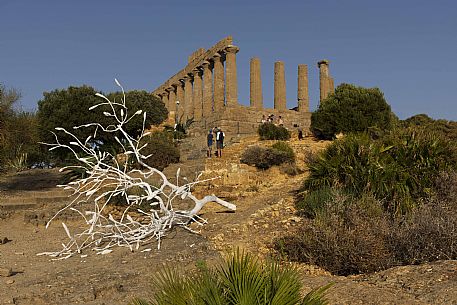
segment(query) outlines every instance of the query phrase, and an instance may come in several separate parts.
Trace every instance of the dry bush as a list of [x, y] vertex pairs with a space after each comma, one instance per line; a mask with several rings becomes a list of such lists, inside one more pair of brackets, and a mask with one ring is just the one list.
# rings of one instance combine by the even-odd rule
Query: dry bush
[[346, 196], [340, 192], [335, 192], [331, 200], [324, 201], [322, 209], [318, 210], [314, 219], [303, 222], [296, 232], [288, 236], [278, 239], [275, 244], [277, 250], [290, 260], [308, 263], [317, 265], [337, 275], [344, 275], [373, 272], [399, 265], [415, 264], [443, 259], [457, 259], [457, 206], [456, 201], [448, 202], [426, 201], [406, 216], [396, 217], [383, 210], [383, 203], [368, 195], [361, 198]]
[[457, 213], [454, 202], [454, 208], [433, 202], [425, 205], [417, 209], [410, 218], [401, 222], [397, 221], [392, 227], [391, 232], [392, 249], [395, 251], [395, 257], [400, 264], [416, 264], [433, 261], [447, 259], [457, 259]]
[[389, 231], [388, 221], [383, 217], [373, 217], [358, 207], [354, 206], [346, 207], [342, 204], [341, 208], [336, 208], [331, 212], [321, 214], [310, 222], [306, 222], [293, 234], [281, 239], [276, 242], [276, 248], [286, 255], [289, 260], [310, 263], [321, 267], [334, 274], [345, 275], [379, 271], [393, 265], [389, 246], [385, 241]]
[[272, 148], [265, 148], [257, 146], [253, 146], [246, 149], [243, 153], [240, 161], [245, 164], [252, 165], [260, 169], [267, 169], [273, 166], [282, 164], [287, 163], [294, 162], [293, 156], [288, 153], [281, 150], [276, 149]]
[[437, 198], [439, 201], [443, 201], [447, 203], [455, 201], [455, 194], [457, 194], [457, 172], [451, 171], [446, 172], [441, 172], [438, 176], [435, 181], [435, 185], [434, 186]]
[[281, 172], [290, 176], [294, 176], [302, 173], [303, 171], [298, 168], [295, 163], [288, 163], [290, 162], [281, 164], [279, 168]]

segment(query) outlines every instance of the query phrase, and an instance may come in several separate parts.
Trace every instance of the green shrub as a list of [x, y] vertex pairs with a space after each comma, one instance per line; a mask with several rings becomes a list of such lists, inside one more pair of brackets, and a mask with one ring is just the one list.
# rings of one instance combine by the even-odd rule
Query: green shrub
[[429, 117], [425, 114], [418, 114], [400, 122], [401, 126], [408, 128], [409, 127], [414, 127], [419, 128], [425, 130], [431, 130], [452, 141], [457, 141], [457, 122], [444, 120], [443, 119], [435, 120]]
[[314, 162], [309, 164], [310, 174], [304, 184], [303, 190], [312, 191], [325, 187], [341, 186], [345, 191], [358, 197], [367, 192], [372, 193], [377, 198], [384, 201], [387, 209], [400, 214], [408, 211], [421, 198], [429, 197], [433, 192], [434, 183], [440, 172], [455, 169], [457, 165], [457, 155], [456, 148], [450, 142], [424, 130], [408, 129], [398, 129], [379, 139], [373, 140], [366, 134], [348, 135], [328, 146]]
[[301, 199], [297, 202], [296, 207], [299, 214], [310, 218], [314, 218], [318, 215], [324, 212], [327, 205], [334, 197], [333, 189], [327, 186], [326, 186], [303, 195]]
[[285, 127], [281, 126], [277, 126], [271, 123], [263, 123], [265, 124], [261, 124], [258, 128], [258, 133], [259, 135], [261, 140], [289, 140], [290, 138], [290, 133]]
[[336, 88], [334, 93], [329, 95], [325, 100], [320, 103], [318, 110], [311, 114], [311, 130], [315, 136], [321, 139], [333, 139], [335, 135], [341, 132], [345, 134], [351, 132], [359, 132], [366, 131], [371, 127], [376, 127], [382, 130], [387, 130], [393, 127], [395, 116], [391, 111], [390, 107], [385, 100], [382, 92], [377, 88], [372, 88], [368, 89], [348, 84], [342, 84]]
[[243, 304], [275, 304], [282, 305], [309, 304], [318, 305], [327, 303], [323, 296], [325, 292], [331, 285], [326, 286], [313, 290], [303, 298], [300, 297], [301, 282], [298, 272], [294, 269], [281, 266], [276, 262], [264, 264], [247, 254], [237, 252], [215, 268], [210, 269], [204, 265], [194, 275], [182, 275], [175, 269], [166, 269], [156, 275], [153, 279], [153, 284], [156, 291], [151, 302], [137, 299], [130, 304], [137, 305], [146, 305], [151, 304], [163, 305], [214, 304], [228, 305]]
[[292, 150], [292, 155], [288, 152], [281, 150], [273, 148], [266, 148], [257, 146], [253, 146], [246, 149], [243, 153], [240, 160], [242, 163], [254, 166], [260, 169], [267, 169], [273, 166], [278, 165], [285, 163], [293, 163], [295, 155], [294, 155]]
[[281, 151], [286, 153], [288, 157], [291, 161], [295, 161], [295, 154], [291, 146], [286, 142], [282, 141], [277, 141], [279, 142], [274, 143], [271, 147], [276, 150]]
[[153, 132], [148, 136], [144, 137], [142, 143], [141, 141], [140, 146], [147, 144], [141, 151], [144, 156], [149, 156], [144, 162], [150, 166], [160, 170], [162, 170], [170, 164], [179, 162], [180, 154], [179, 150], [173, 141], [173, 134], [166, 131], [160, 132]]

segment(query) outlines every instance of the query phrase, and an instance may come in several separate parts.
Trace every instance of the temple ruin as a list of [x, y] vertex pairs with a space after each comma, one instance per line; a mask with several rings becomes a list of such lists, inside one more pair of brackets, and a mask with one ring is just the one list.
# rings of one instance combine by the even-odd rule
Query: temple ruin
[[[252, 58], [250, 62], [250, 106], [239, 105], [238, 96], [236, 55], [239, 51], [238, 47], [234, 45], [232, 37], [228, 36], [207, 50], [200, 48], [188, 57], [188, 64], [180, 71], [174, 75], [152, 92], [159, 96], [166, 106], [169, 112], [169, 122], [174, 123], [178, 121], [182, 122], [189, 118], [193, 118], [198, 126], [206, 129], [217, 126], [222, 128], [225, 132], [231, 135], [240, 135], [255, 134], [260, 123], [263, 115], [273, 114], [277, 117], [282, 116], [286, 128], [290, 130], [300, 128], [304, 130], [309, 130], [311, 114], [309, 110], [308, 77], [308, 66], [303, 64], [298, 65], [297, 106], [287, 110], [286, 85], [284, 64], [281, 60], [274, 64], [274, 109], [264, 108], [261, 75], [261, 64], [259, 58]], [[329, 61], [323, 60], [318, 63], [320, 78], [320, 101], [324, 100], [328, 95], [334, 91], [334, 83], [329, 71]]]

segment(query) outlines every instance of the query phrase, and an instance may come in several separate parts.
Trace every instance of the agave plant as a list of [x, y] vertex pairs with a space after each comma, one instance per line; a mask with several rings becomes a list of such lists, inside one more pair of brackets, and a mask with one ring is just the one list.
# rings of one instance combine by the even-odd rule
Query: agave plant
[[277, 261], [262, 263], [251, 255], [238, 251], [226, 259], [219, 265], [213, 268], [201, 267], [196, 275], [192, 276], [182, 275], [175, 269], [167, 268], [156, 274], [153, 280], [153, 285], [156, 292], [151, 301], [136, 299], [132, 301], [130, 305], [236, 305], [298, 305], [317, 305], [328, 304], [323, 296], [331, 284], [315, 289], [302, 298], [300, 294], [301, 284], [298, 272], [293, 268], [281, 266]]

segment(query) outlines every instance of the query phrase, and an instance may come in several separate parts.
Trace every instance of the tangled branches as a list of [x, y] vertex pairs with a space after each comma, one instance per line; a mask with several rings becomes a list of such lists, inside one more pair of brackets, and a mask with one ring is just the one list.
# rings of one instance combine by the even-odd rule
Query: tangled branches
[[[102, 94], [95, 94], [104, 100], [91, 107], [90, 111], [100, 107], [108, 107], [109, 111], [104, 111], [103, 114], [114, 119], [115, 124], [104, 126], [99, 123], [91, 123], [74, 127], [74, 129], [95, 127], [94, 134], [82, 141], [69, 131], [62, 128], [56, 128], [57, 131], [64, 132], [73, 139], [69, 144], [61, 143], [55, 133], [56, 144], [43, 143], [54, 149], [68, 149], [81, 165], [64, 167], [60, 170], [75, 169], [83, 170], [87, 176], [59, 186], [73, 191], [74, 199], [51, 218], [46, 227], [64, 210], [70, 209], [82, 217], [86, 226], [82, 232], [72, 234], [66, 225], [62, 223], [69, 239], [61, 251], [40, 253], [37, 255], [48, 255], [57, 259], [66, 259], [89, 248], [95, 250], [99, 255], [111, 252], [113, 247], [118, 246], [128, 247], [131, 251], [139, 249], [140, 245], [156, 239], [159, 247], [161, 238], [174, 226], [182, 226], [189, 229], [187, 225], [194, 221], [201, 225], [206, 222], [197, 215], [207, 202], [215, 202], [234, 211], [236, 206], [210, 194], [199, 200], [192, 194], [191, 189], [199, 180], [199, 175], [195, 182], [179, 185], [179, 169], [176, 176], [176, 184], [171, 183], [161, 171], [149, 166], [144, 161], [150, 156], [144, 156], [140, 151], [147, 146], [140, 141], [149, 134], [145, 129], [146, 113], [140, 110], [129, 116], [123, 87], [115, 80], [116, 84], [122, 89], [123, 97], [120, 101], [112, 101]], [[100, 151], [99, 146], [93, 144], [98, 132], [111, 134], [122, 148], [122, 158], [106, 151]], [[114, 197], [123, 197], [127, 203], [120, 219], [116, 219], [110, 214], [103, 213], [105, 208]], [[143, 126], [139, 138], [135, 139], [126, 132], [124, 127], [133, 117], [143, 115]], [[174, 200], [187, 200], [193, 201], [194, 207], [188, 210], [174, 208]], [[93, 203], [93, 209], [89, 211], [81, 211], [74, 207], [83, 202]], [[127, 211], [136, 209], [147, 221], [136, 221]], [[148, 183], [148, 179], [155, 175], [161, 183], [157, 186]], [[141, 169], [130, 169], [129, 160], [134, 160]], [[142, 191], [133, 194], [130, 190], [135, 189]], [[146, 205], [149, 210], [138, 208]]]

